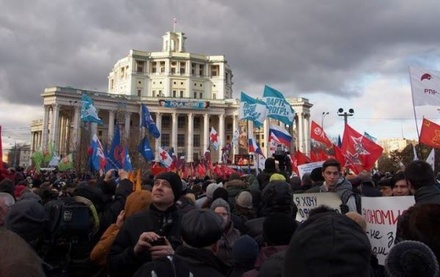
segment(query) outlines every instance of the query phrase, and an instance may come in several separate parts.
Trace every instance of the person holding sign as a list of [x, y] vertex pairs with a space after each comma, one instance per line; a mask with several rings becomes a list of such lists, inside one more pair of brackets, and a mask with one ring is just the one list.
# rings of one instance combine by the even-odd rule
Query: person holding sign
[[333, 192], [337, 193], [340, 198], [342, 202], [341, 207], [341, 212], [344, 213], [351, 211], [362, 213], [361, 209], [360, 196], [355, 194], [352, 190], [352, 185], [348, 180], [341, 176], [341, 166], [339, 162], [335, 159], [327, 159], [322, 165], [322, 174], [324, 181], [322, 185], [318, 187], [313, 187], [305, 192], [307, 193], [324, 192]]

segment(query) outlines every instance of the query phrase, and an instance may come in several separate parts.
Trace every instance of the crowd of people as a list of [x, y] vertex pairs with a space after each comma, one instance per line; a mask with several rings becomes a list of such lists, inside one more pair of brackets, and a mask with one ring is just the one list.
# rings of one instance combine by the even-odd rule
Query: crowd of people
[[[148, 172], [143, 175], [141, 188], [136, 189], [127, 172], [119, 169], [117, 176], [113, 169], [95, 176], [85, 174], [78, 176], [72, 173], [48, 172], [33, 175], [11, 169], [2, 171], [0, 177], [0, 248], [3, 254], [0, 260], [0, 276], [245, 276], [438, 276], [440, 252], [440, 191], [431, 166], [424, 161], [413, 161], [401, 172], [383, 174], [364, 172], [358, 175], [345, 175], [338, 161], [330, 158], [320, 167], [300, 178], [278, 170], [275, 159], [267, 158], [264, 169], [256, 175], [233, 173], [226, 179], [218, 179], [208, 176], [201, 178], [182, 179], [175, 172], [162, 172], [155, 176]], [[414, 195], [415, 205], [407, 210], [398, 220], [396, 244], [388, 255], [384, 266], [379, 265], [366, 234], [366, 223], [362, 215], [360, 197], [404, 196]], [[297, 208], [293, 201], [293, 194], [304, 193], [334, 192], [341, 198], [341, 205], [338, 211], [325, 206], [320, 206], [310, 211], [308, 219], [301, 223], [296, 220]]]

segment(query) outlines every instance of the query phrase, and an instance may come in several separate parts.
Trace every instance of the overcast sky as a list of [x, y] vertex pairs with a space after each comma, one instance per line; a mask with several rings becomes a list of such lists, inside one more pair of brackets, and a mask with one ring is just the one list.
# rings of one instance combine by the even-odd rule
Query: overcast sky
[[[361, 133], [366, 131], [377, 138], [417, 138], [408, 72], [408, 66], [413, 65], [439, 70], [440, 37], [439, 24], [440, 5], [433, 1], [411, 1], [407, 0], [369, 1], [342, 0], [322, 1], [305, 0], [287, 1], [235, 0], [149, 1], [141, 0], [119, 1], [100, 0], [52, 1], [44, 0], [22, 1], [0, 0], [1, 11], [0, 26], [0, 123], [3, 127], [4, 148], [14, 141], [30, 141], [30, 121], [43, 117], [41, 94], [45, 88], [53, 86], [69, 86], [77, 88], [106, 91], [108, 74], [117, 60], [127, 55], [130, 49], [149, 51], [161, 51], [162, 35], [172, 30], [173, 18], [177, 18], [177, 30], [187, 34], [187, 52], [215, 55], [224, 53], [233, 71], [234, 97], [238, 98], [241, 91], [261, 98], [265, 83], [284, 93], [286, 97], [306, 97], [313, 105], [311, 118], [321, 125], [323, 112], [329, 112], [324, 121], [324, 127], [329, 136], [336, 136], [343, 132], [343, 118], [336, 114], [337, 108], [354, 109], [355, 113], [349, 120], [349, 124]], [[440, 114], [435, 107], [424, 107], [415, 110], [420, 123], [423, 115], [439, 123]]]

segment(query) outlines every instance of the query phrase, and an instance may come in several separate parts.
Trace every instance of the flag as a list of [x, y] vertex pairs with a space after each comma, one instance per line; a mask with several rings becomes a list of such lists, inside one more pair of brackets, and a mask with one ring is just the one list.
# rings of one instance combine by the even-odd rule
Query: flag
[[54, 143], [50, 141], [48, 149], [45, 149], [43, 152], [43, 162], [45, 162], [46, 163], [51, 161], [54, 155]]
[[32, 155], [32, 159], [35, 164], [36, 170], [38, 173], [40, 170], [43, 159], [43, 154], [41, 148], [39, 150], [35, 151]]
[[148, 141], [147, 137], [144, 137], [141, 141], [138, 147], [138, 151], [140, 152], [142, 156], [147, 162], [155, 159], [155, 157], [150, 145], [149, 141]]
[[171, 157], [172, 158], [172, 162], [170, 166], [169, 167], [170, 170], [176, 172], [177, 170], [177, 156], [175, 152], [174, 153], [174, 149], [175, 148], [171, 147], [168, 152], [168, 153]]
[[1, 124], [0, 126], [0, 170], [3, 169], [3, 159], [2, 144], [2, 140], [1, 133], [2, 129], [1, 128]]
[[155, 176], [163, 172], [167, 172], [168, 171], [167, 168], [160, 166], [160, 164], [158, 163], [154, 163], [152, 167], [151, 166], [151, 171], [154, 176]]
[[163, 149], [163, 148], [159, 146], [158, 148], [159, 152], [159, 162], [167, 168], [169, 168], [171, 165], [173, 161], [172, 157], [170, 156], [168, 152]]
[[146, 105], [144, 104], [142, 104], [142, 121], [141, 126], [147, 128], [150, 134], [156, 139], [160, 137], [160, 132], [149, 111]]
[[419, 139], [420, 143], [436, 148], [440, 148], [440, 125], [435, 124], [435, 123], [424, 118], [423, 117], [423, 122], [422, 124], [421, 131]]
[[433, 147], [432, 149], [426, 160], [427, 163], [430, 164], [434, 172], [435, 170], [435, 150]]
[[199, 178], [204, 178], [202, 177], [206, 176], [206, 170], [205, 166], [201, 163], [199, 163], [196, 167], [197, 174]]
[[289, 126], [293, 124], [294, 117], [295, 113], [291, 105], [285, 99], [282, 93], [266, 85], [264, 89], [263, 99], [267, 106], [268, 112], [267, 117], [273, 118], [280, 121]]
[[134, 191], [141, 191], [142, 188], [141, 183], [142, 181], [141, 178], [142, 180], [141, 175], [141, 171], [142, 170], [138, 169], [136, 179]]
[[48, 166], [50, 167], [52, 166], [56, 166], [58, 165], [60, 161], [60, 157], [58, 155], [54, 154], [52, 158], [49, 162]]
[[370, 140], [376, 143], [377, 142], [377, 138], [376, 138], [372, 136], [366, 132], [364, 130], [364, 136]]
[[267, 107], [265, 102], [261, 100], [253, 98], [241, 91], [240, 105], [239, 112], [239, 120], [248, 120], [252, 121], [257, 128], [262, 127], [263, 123], [267, 116]]
[[119, 169], [123, 168], [124, 154], [124, 152], [121, 143], [119, 126], [118, 122], [115, 126], [113, 137], [108, 155], [107, 156], [107, 157], [110, 162], [108, 165], [107, 170], [110, 169]]
[[292, 140], [292, 136], [288, 133], [289, 132], [282, 127], [271, 123], [270, 122], [269, 131], [269, 135], [270, 139], [271, 137], [275, 138], [282, 144], [286, 147], [289, 148]]
[[203, 156], [202, 161], [205, 166], [205, 168], [211, 168], [212, 166], [211, 157], [211, 153], [209, 148], [207, 149], [206, 149]]
[[321, 126], [319, 126], [316, 122], [312, 121], [311, 128], [311, 139], [313, 139], [326, 145], [328, 148], [332, 146], [332, 144], [330, 140], [327, 137], [324, 131]]
[[70, 154], [61, 159], [61, 160], [58, 164], [58, 170], [61, 171], [65, 171], [71, 169], [73, 169], [73, 159], [72, 154]]
[[347, 124], [345, 126], [343, 138], [342, 143], [341, 152], [345, 159], [344, 167], [353, 170], [354, 174], [359, 174], [363, 170], [371, 170], [377, 160], [381, 155], [383, 151], [382, 147], [362, 135], [353, 129]]
[[340, 135], [338, 135], [337, 147], [341, 148], [342, 146], [342, 141]]
[[[91, 158], [91, 164], [94, 170], [98, 171], [105, 168], [106, 163], [106, 159], [102, 145], [98, 138], [96, 134], [94, 134], [92, 139], [91, 146], [92, 151]], [[120, 168], [115, 168], [118, 169]]]
[[82, 103], [81, 114], [81, 121], [86, 122], [92, 122], [100, 124], [98, 125], [103, 125], [103, 121], [98, 117], [97, 111], [93, 104], [93, 100], [88, 96], [84, 94], [83, 94], [81, 99]]
[[133, 170], [132, 162], [129, 153], [128, 146], [125, 146], [123, 153], [123, 166], [124, 170], [128, 172], [132, 172]]
[[413, 102], [413, 106], [423, 106], [425, 105], [440, 106], [440, 72], [426, 69], [422, 68], [414, 67], [410, 66], [409, 69]]
[[217, 151], [219, 147], [218, 134], [216, 130], [215, 131], [214, 127], [211, 127], [210, 134], [210, 143], [214, 148]]
[[232, 150], [232, 144], [230, 143], [226, 143], [224, 147], [220, 150], [222, 150], [222, 161], [225, 165], [226, 164], [230, 163], [229, 155], [231, 150]]
[[336, 160], [340, 162], [341, 165], [345, 165], [345, 159], [341, 151], [340, 147], [336, 146], [338, 145], [333, 144], [334, 156]]
[[275, 153], [277, 146], [281, 144], [280, 140], [278, 138], [273, 132], [269, 132], [269, 151], [271, 154]]
[[306, 155], [300, 151], [296, 151], [294, 155], [294, 157], [296, 161], [296, 166], [309, 163], [311, 162], [310, 158]]
[[248, 148], [248, 152], [252, 152], [256, 154], [263, 155], [261, 156], [265, 157], [261, 149], [253, 136], [252, 135], [249, 139]]
[[240, 133], [239, 129], [235, 129], [237, 130], [234, 130], [232, 141], [232, 145], [239, 145], [239, 139]]
[[413, 161], [419, 160], [418, 157], [416, 150], [416, 148], [414, 144], [413, 145]]

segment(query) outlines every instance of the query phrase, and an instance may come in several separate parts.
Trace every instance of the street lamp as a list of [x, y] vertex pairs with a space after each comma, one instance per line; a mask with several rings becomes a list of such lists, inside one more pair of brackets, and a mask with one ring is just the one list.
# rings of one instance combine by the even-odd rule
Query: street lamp
[[323, 130], [324, 128], [324, 119], [326, 115], [329, 115], [329, 112], [322, 112], [321, 127]]
[[346, 119], [350, 116], [353, 116], [354, 112], [354, 109], [350, 108], [347, 113], [343, 108], [339, 108], [337, 112], [337, 113], [339, 116], [343, 116], [344, 118], [344, 123], [347, 124], [348, 120]]

